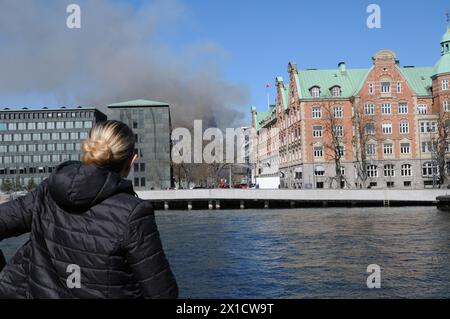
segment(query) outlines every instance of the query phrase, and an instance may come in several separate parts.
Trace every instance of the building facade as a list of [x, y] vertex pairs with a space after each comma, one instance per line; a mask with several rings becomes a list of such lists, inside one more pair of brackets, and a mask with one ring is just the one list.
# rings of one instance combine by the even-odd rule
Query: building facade
[[[256, 134], [253, 135], [253, 147], [255, 166], [254, 172], [256, 185], [261, 189], [276, 189], [280, 186], [279, 163], [279, 132], [277, 124], [276, 110], [276, 106], [272, 104], [267, 112], [257, 112], [255, 107], [251, 107], [252, 115], [252, 126], [255, 130]], [[278, 101], [282, 101], [280, 98]]]
[[44, 109], [13, 109], [5, 108], [0, 110], [0, 186], [7, 182], [15, 191], [29, 185], [31, 179], [37, 185], [50, 175], [57, 165], [68, 160], [80, 160], [82, 143], [88, 135], [90, 129], [98, 122], [104, 121], [109, 118], [124, 121], [135, 133], [136, 147], [135, 151], [139, 157], [131, 171], [128, 177], [133, 183], [135, 190], [166, 189], [171, 187], [172, 179], [171, 159], [170, 155], [171, 145], [170, 137], [171, 131], [171, 125], [169, 107], [166, 103], [142, 100], [137, 100], [114, 104], [108, 107], [108, 116], [94, 108], [79, 107], [75, 108]]
[[171, 122], [169, 106], [167, 103], [154, 101], [142, 100], [134, 100], [108, 105], [111, 117], [127, 124], [135, 132], [136, 153], [138, 154], [138, 158], [133, 167], [128, 178], [132, 181], [136, 190], [157, 189], [166, 189], [173, 187], [171, 157]]
[[80, 160], [81, 144], [86, 137], [90, 129], [96, 122], [106, 120], [106, 115], [96, 109], [77, 107], [79, 108], [41, 109], [10, 109], [6, 108], [0, 110], [0, 186], [7, 180], [16, 187], [20, 185], [27, 186], [32, 178], [37, 185], [50, 174], [59, 163], [69, 160]]
[[[448, 134], [450, 122], [450, 29], [441, 39], [441, 58], [434, 67], [401, 66], [395, 54], [389, 50], [381, 50], [372, 57], [372, 67], [368, 69], [348, 69], [345, 63], [340, 62], [335, 70], [299, 70], [296, 64], [288, 63], [289, 83], [284, 83], [281, 77], [276, 77], [277, 98], [275, 115], [279, 137], [279, 146], [278, 150], [280, 183], [282, 188], [422, 188], [443, 186], [447, 181], [450, 165]], [[264, 160], [265, 154], [257, 153], [257, 163]], [[260, 124], [254, 123], [255, 129]]]

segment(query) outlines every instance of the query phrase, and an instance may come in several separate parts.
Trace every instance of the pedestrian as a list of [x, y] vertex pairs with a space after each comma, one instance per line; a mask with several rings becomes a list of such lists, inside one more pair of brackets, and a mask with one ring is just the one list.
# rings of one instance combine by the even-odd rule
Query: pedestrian
[[15, 200], [0, 205], [0, 240], [30, 232], [30, 239], [7, 264], [0, 274], [0, 298], [47, 298], [178, 298], [178, 287], [163, 249], [155, 219], [154, 211], [150, 202], [138, 198], [130, 181], [125, 179], [137, 158], [134, 132], [125, 124], [118, 121], [103, 121], [95, 125], [82, 145], [81, 161], [68, 161], [61, 164], [32, 192]]

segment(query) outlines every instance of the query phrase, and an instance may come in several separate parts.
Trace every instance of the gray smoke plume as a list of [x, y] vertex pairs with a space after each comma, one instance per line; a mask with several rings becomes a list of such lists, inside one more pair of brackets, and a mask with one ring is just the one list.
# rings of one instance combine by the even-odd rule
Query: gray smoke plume
[[[182, 29], [184, 23], [189, 24], [189, 10], [178, 0], [156, 0], [136, 8], [119, 0], [83, 0], [61, 1], [33, 0], [0, 0], [0, 105], [1, 95], [40, 94], [55, 96], [60, 105], [73, 106], [77, 105], [94, 106], [105, 111], [105, 106], [111, 103], [140, 98], [167, 101], [171, 106], [173, 122], [177, 125], [190, 125], [194, 119], [203, 119], [206, 125], [222, 127], [241, 124], [242, 113], [248, 111], [236, 108], [247, 103], [248, 94], [246, 89], [226, 81], [220, 71], [220, 63], [226, 53], [213, 42], [195, 43], [182, 50], [172, 48], [156, 37], [159, 31]], [[66, 25], [66, 8], [71, 2], [81, 6], [81, 29], [69, 29]]]

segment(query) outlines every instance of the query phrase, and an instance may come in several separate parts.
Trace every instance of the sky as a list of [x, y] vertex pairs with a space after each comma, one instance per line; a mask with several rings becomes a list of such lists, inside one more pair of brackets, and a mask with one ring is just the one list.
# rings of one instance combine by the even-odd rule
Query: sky
[[[111, 63], [102, 63], [102, 58], [97, 57], [96, 71], [68, 68], [64, 79], [53, 73], [68, 61], [53, 65], [54, 58], [46, 60], [39, 55], [46, 56], [61, 38], [59, 32], [47, 42], [33, 41], [35, 35], [25, 27], [29, 18], [37, 30], [43, 25], [48, 27], [41, 32], [55, 33], [52, 22], [39, 22], [32, 14], [48, 15], [47, 21], [65, 19], [64, 5], [78, 2], [59, 0], [60, 6], [48, 6], [44, 12], [39, 10], [49, 2], [37, 0], [27, 0], [32, 8], [25, 16], [19, 6], [2, 6], [4, 14], [25, 26], [12, 28], [4, 22], [0, 29], [1, 60], [8, 61], [0, 64], [0, 106], [58, 106], [65, 104], [105, 103], [110, 99], [118, 99], [148, 92], [157, 98], [166, 99], [173, 103], [181, 119], [184, 109], [199, 109], [190, 118], [204, 115], [211, 117], [211, 125], [221, 121], [221, 126], [229, 123], [240, 124], [250, 120], [250, 106], [255, 105], [260, 112], [267, 108], [266, 83], [271, 83], [270, 98], [273, 104], [275, 97], [274, 79], [278, 75], [288, 81], [287, 64], [291, 61], [298, 64], [299, 69], [320, 68], [336, 68], [339, 61], [345, 61], [348, 68], [367, 68], [371, 66], [371, 57], [381, 49], [390, 49], [396, 53], [402, 65], [432, 66], [438, 61], [440, 52], [439, 42], [447, 26], [445, 14], [450, 7], [450, 1], [360, 0], [269, 1], [265, 0], [97, 0], [96, 15], [90, 14], [92, 4], [85, 0], [79, 0], [82, 11], [82, 32], [77, 35], [80, 59], [89, 59], [89, 55], [104, 54], [111, 42], [113, 48], [128, 44], [136, 50], [124, 54], [129, 60], [117, 60], [119, 73], [110, 73]], [[127, 67], [128, 61], [137, 60], [145, 64], [147, 50], [151, 56], [148, 60], [158, 77], [144, 78], [146, 70], [133, 69], [140, 77], [129, 76], [129, 82], [125, 84], [110, 79], [120, 75]], [[369, 14], [365, 11], [371, 2], [381, 7], [381, 29], [369, 29], [365, 23]], [[84, 41], [92, 30], [99, 28], [101, 23], [102, 32], [108, 32], [107, 36]], [[103, 90], [102, 95], [89, 91], [83, 78]], [[46, 68], [31, 68], [26, 72], [18, 70], [23, 64], [46, 65]], [[16, 85], [5, 85], [12, 73], [17, 75]], [[151, 34], [135, 37], [142, 31], [138, 28], [152, 28]], [[178, 81], [173, 89], [181, 93], [176, 97], [168, 88], [174, 81]], [[84, 51], [83, 46], [101, 46], [101, 50]], [[55, 78], [50, 84], [41, 85], [48, 78]], [[27, 41], [18, 42], [23, 34], [29, 37]], [[25, 59], [20, 52], [30, 52]], [[77, 52], [71, 51], [75, 62]], [[9, 4], [14, 0], [0, 0]], [[142, 83], [136, 91], [137, 81]], [[30, 75], [27, 81], [20, 80]], [[8, 72], [1, 72], [2, 66]]]

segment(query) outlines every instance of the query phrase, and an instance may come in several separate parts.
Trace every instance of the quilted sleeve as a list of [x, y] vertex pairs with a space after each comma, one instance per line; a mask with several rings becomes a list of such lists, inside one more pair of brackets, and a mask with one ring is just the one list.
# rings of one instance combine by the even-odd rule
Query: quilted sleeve
[[178, 287], [174, 276], [164, 253], [157, 226], [155, 220], [154, 210], [150, 202], [146, 201], [141, 201], [130, 215], [127, 228], [124, 239], [124, 246], [126, 253], [126, 258], [133, 272], [135, 278], [140, 285], [144, 298], [152, 298], [165, 299], [178, 297]]

